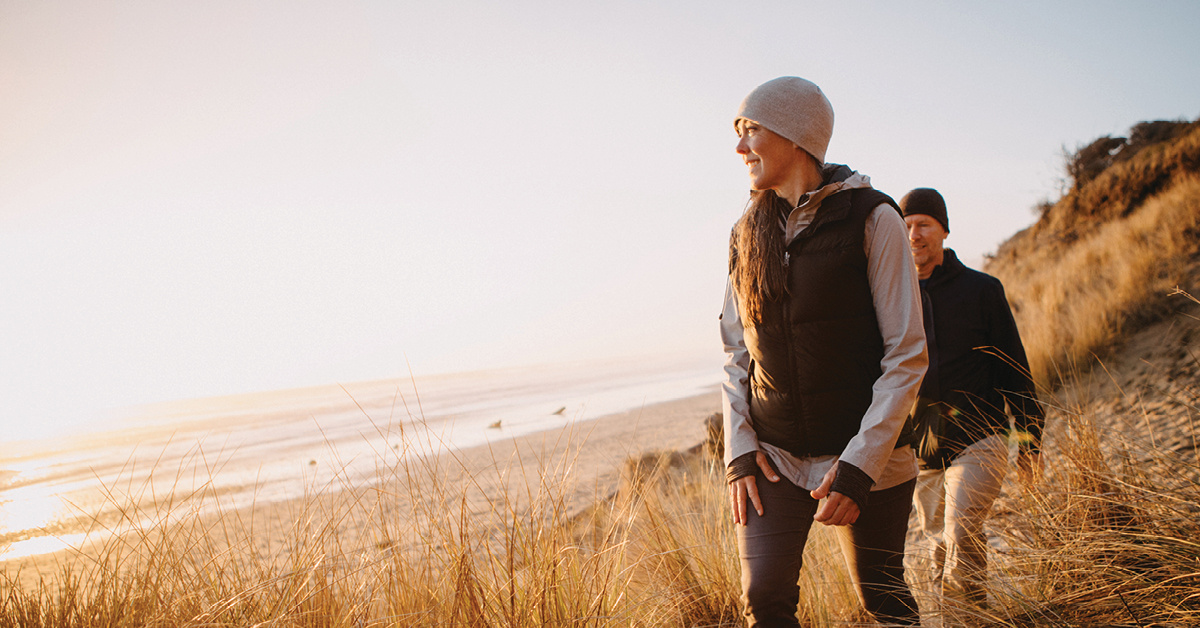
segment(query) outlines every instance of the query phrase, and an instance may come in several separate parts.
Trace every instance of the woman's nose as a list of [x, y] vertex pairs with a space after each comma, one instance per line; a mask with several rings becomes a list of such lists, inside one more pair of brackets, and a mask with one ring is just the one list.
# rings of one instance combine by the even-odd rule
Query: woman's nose
[[736, 145], [735, 150], [738, 154], [744, 155], [749, 153], [749, 149], [747, 145], [745, 137], [740, 137]]

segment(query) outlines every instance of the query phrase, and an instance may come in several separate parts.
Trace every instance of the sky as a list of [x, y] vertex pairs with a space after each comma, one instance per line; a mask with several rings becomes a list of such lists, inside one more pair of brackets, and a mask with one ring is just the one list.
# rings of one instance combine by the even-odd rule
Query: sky
[[121, 408], [154, 402], [419, 374], [591, 359], [675, 355], [712, 360], [715, 382], [722, 358], [716, 323], [724, 288], [729, 230], [744, 208], [748, 187], [732, 124], [739, 101], [755, 86], [781, 75], [803, 76], [819, 84], [833, 103], [837, 122], [826, 160], [850, 165], [897, 199], [913, 187], [937, 187], [948, 201], [952, 247], [971, 265], [1034, 220], [1033, 205], [1060, 194], [1062, 152], [1145, 120], [1200, 118], [1200, 4], [1193, 2], [816, 2], [755, 0], [734, 4], [695, 0], [387, 2], [31, 2], [0, 0], [0, 427], [9, 440], [77, 430]]

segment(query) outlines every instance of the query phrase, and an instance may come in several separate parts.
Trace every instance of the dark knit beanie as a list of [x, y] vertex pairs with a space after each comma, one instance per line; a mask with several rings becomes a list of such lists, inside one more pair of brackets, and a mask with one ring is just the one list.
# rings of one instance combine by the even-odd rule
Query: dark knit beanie
[[948, 218], [946, 206], [944, 199], [937, 191], [931, 188], [916, 188], [907, 193], [900, 201], [900, 208], [903, 216], [921, 214], [930, 216], [939, 222], [949, 234]]

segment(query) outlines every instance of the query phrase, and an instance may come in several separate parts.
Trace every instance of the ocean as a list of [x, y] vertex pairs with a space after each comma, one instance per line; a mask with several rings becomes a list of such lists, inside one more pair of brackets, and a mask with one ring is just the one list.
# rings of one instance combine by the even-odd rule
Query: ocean
[[[10, 443], [0, 447], [0, 561], [77, 547], [156, 516], [179, 516], [177, 505], [198, 492], [216, 496], [223, 511], [376, 482], [380, 469], [395, 465], [403, 456], [426, 455], [555, 428], [660, 402], [711, 392], [719, 382], [720, 364], [708, 358], [583, 362], [371, 381], [157, 404], [124, 411], [116, 426], [50, 441]], [[130, 511], [143, 521], [130, 521]]]

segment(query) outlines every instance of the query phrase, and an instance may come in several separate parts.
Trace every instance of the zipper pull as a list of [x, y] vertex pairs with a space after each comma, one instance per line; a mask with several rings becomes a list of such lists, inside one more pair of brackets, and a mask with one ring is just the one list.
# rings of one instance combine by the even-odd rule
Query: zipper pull
[[790, 252], [785, 250], [783, 262], [784, 277], [783, 282], [783, 291], [785, 295], [790, 295], [790, 272], [789, 268], [790, 264]]

